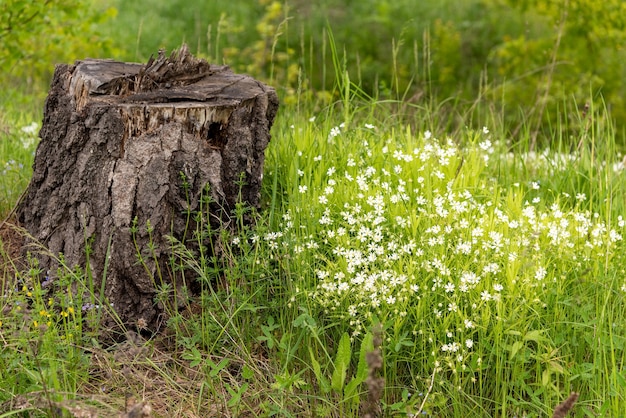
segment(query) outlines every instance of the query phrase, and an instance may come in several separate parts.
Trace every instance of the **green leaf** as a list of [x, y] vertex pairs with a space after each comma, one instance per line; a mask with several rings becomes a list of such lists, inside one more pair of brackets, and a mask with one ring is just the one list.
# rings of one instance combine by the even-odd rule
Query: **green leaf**
[[209, 374], [210, 377], [216, 377], [220, 372], [222, 370], [229, 364], [229, 360], [227, 358], [223, 358], [217, 365], [211, 362], [212, 363], [211, 368], [212, 369]]
[[301, 314], [296, 318], [292, 321], [292, 325], [297, 328], [316, 328], [317, 326], [315, 319], [305, 312]]
[[321, 371], [321, 367], [319, 363], [316, 359], [312, 347], [309, 347], [311, 363], [313, 370], [321, 389], [323, 393], [328, 393], [331, 389], [330, 385], [328, 381]]
[[533, 341], [537, 342], [548, 341], [548, 339], [547, 338], [542, 336], [543, 331], [541, 330], [532, 330], [527, 333], [524, 337], [524, 341]]
[[611, 374], [611, 379], [612, 383], [619, 387], [620, 389], [626, 388], [626, 378], [620, 372], [615, 369], [614, 368]]
[[545, 369], [542, 373], [542, 386], [546, 387], [550, 382], [551, 373], [549, 369]]
[[365, 336], [361, 344], [359, 356], [359, 362], [357, 368], [356, 377], [362, 381], [364, 381], [367, 377], [369, 370], [366, 358], [367, 353], [374, 351], [373, 339], [373, 335], [368, 332]]
[[264, 342], [266, 343], [269, 349], [273, 349], [276, 343], [273, 331], [279, 328], [279, 325], [275, 323], [274, 317], [270, 316], [268, 318], [267, 325], [261, 325], [261, 329], [264, 335], [257, 337], [257, 341]]
[[190, 352], [185, 352], [182, 354], [182, 358], [190, 361], [190, 367], [195, 367], [199, 365], [202, 361], [202, 356], [200, 352], [196, 347], [192, 347]]
[[252, 369], [249, 366], [245, 365], [244, 364], [242, 371], [242, 377], [246, 380], [250, 380], [254, 377], [254, 373]]
[[509, 360], [512, 360], [524, 344], [522, 341], [518, 341], [514, 343], [513, 344], [510, 349], [510, 353]]
[[229, 384], [226, 384], [226, 388], [231, 396], [230, 400], [227, 403], [227, 407], [232, 408], [238, 406], [241, 401], [242, 396], [246, 391], [250, 385], [248, 383], [244, 383], [241, 387], [234, 391]]
[[359, 385], [364, 382], [368, 375], [369, 369], [366, 358], [366, 353], [374, 351], [373, 340], [373, 336], [371, 333], [367, 333], [364, 338], [361, 344], [359, 356], [359, 360], [356, 373], [354, 377], [346, 386], [344, 393], [344, 398], [349, 399], [354, 396]]
[[342, 391], [351, 357], [351, 352], [350, 341], [348, 333], [344, 333], [340, 340], [338, 349], [334, 364], [335, 368], [331, 380], [331, 388], [340, 394]]

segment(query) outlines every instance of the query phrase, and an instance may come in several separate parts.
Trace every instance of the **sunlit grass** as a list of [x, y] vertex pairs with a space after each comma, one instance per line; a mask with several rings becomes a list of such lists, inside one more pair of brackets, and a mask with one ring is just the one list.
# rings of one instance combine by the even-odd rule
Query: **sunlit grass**
[[0, 218], [3, 219], [10, 211], [21, 194], [26, 188], [32, 172], [31, 166], [34, 158], [34, 153], [38, 140], [38, 134], [40, 123], [27, 116], [18, 115], [9, 112], [0, 115]]
[[[401, 389], [424, 394], [434, 373], [436, 385], [424, 410], [446, 416], [545, 413], [573, 389], [584, 393], [589, 380], [603, 386], [607, 381], [601, 370], [620, 368], [622, 362], [583, 355], [580, 346], [590, 317], [603, 313], [596, 300], [598, 287], [603, 288], [604, 302], [623, 313], [623, 279], [616, 280], [616, 273], [624, 270], [622, 253], [624, 173], [610, 136], [600, 145], [590, 136], [573, 154], [550, 149], [537, 153], [509, 153], [510, 142], [493, 136], [488, 129], [437, 140], [429, 131], [413, 133], [408, 127], [355, 116], [351, 125], [304, 117], [283, 130], [270, 150], [269, 177], [277, 169], [285, 180], [275, 233], [259, 238], [286, 252], [281, 258], [288, 257], [296, 292], [289, 303], [312, 315], [320, 328], [331, 327], [336, 342], [341, 332], [348, 331], [355, 341], [377, 321], [382, 321], [386, 330], [385, 357], [387, 383], [396, 390], [387, 391], [388, 402], [399, 401]], [[597, 348], [606, 353], [614, 350], [608, 344]], [[591, 368], [594, 374], [572, 372]]]
[[[200, 292], [176, 295], [183, 287], [162, 287], [154, 301], [165, 305], [168, 319], [162, 335], [148, 341], [138, 338], [106, 351], [92, 339], [103, 303], [86, 291], [87, 274], [63, 268], [59, 283], [40, 282], [37, 268], [4, 279], [0, 331], [6, 348], [0, 357], [6, 370], [0, 396], [2, 402], [18, 395], [56, 392], [47, 402], [31, 402], [32, 410], [42, 411], [99, 388], [128, 386], [165, 415], [196, 416], [237, 416], [247, 411], [259, 415], [359, 416], [359, 405], [367, 399], [365, 351], [371, 347], [372, 327], [382, 324], [382, 375], [385, 385], [380, 404], [385, 415], [421, 413], [432, 416], [543, 416], [573, 391], [580, 392], [580, 413], [616, 415], [624, 406], [624, 296], [624, 167], [611, 130], [602, 124], [569, 142], [555, 140], [551, 147], [531, 151], [529, 138], [506, 139], [495, 125], [447, 133], [426, 113], [410, 121], [393, 113], [396, 104], [359, 102], [350, 98], [323, 112], [284, 107], [276, 122], [267, 154], [261, 212], [238, 205], [231, 228], [212, 231], [201, 208], [197, 237], [213, 237], [220, 259], [208, 248], [199, 253], [173, 242], [173, 266], [185, 266], [200, 286]], [[3, 120], [3, 210], [8, 213], [28, 179], [38, 126], [28, 119]], [[169, 403], [140, 388], [151, 380], [167, 388]], [[120, 405], [125, 394], [114, 389], [100, 394], [108, 405]], [[254, 225], [242, 225], [243, 215], [255, 219]], [[173, 296], [186, 304], [168, 306]], [[126, 374], [109, 371], [121, 367]]]
[[[267, 58], [267, 43], [256, 41], [261, 33], [242, 31], [238, 24], [263, 8], [231, 4], [206, 6], [232, 13], [196, 15], [194, 50], [219, 63], [229, 54], [247, 65], [257, 56], [277, 71], [282, 63], [291, 70], [272, 78], [284, 99], [266, 154], [262, 208], [258, 212], [241, 204], [235, 208], [230, 226], [212, 230], [205, 205], [194, 215], [199, 229], [188, 234], [201, 240], [190, 249], [173, 240], [171, 267], [188, 281], [177, 286], [159, 286], [155, 299], [164, 309], [162, 326], [154, 336], [138, 325], [120, 340], [101, 346], [102, 318], [111, 307], [99, 298], [83, 268], [61, 267], [54, 281], [33, 262], [21, 272], [7, 250], [13, 243], [0, 241], [0, 341], [0, 416], [27, 414], [34, 416], [87, 416], [109, 416], [152, 409], [154, 416], [287, 416], [362, 417], [364, 405], [381, 408], [383, 416], [486, 417], [546, 416], [573, 391], [580, 393], [575, 416], [621, 416], [626, 408], [625, 250], [623, 240], [626, 211], [626, 159], [617, 146], [608, 111], [591, 107], [581, 114], [567, 106], [551, 120], [562, 122], [537, 146], [527, 117], [483, 98], [464, 104], [460, 95], [440, 101], [425, 85], [433, 83], [430, 51], [438, 44], [404, 44], [417, 70], [395, 62], [402, 40], [394, 44], [393, 68], [416, 84], [399, 89], [399, 73], [390, 80], [378, 79], [372, 95], [386, 98], [414, 94], [404, 102], [375, 102], [361, 89], [362, 71], [376, 71], [369, 61], [349, 69], [332, 36], [286, 42], [286, 52]], [[45, 87], [32, 87], [33, 96], [16, 86], [2, 90], [0, 121], [0, 222], [10, 212], [29, 182]], [[133, 2], [120, 6], [121, 16], [133, 24], [110, 28], [127, 51], [116, 51], [132, 60], [146, 58], [162, 44], [178, 46], [188, 26], [177, 8], [162, 2], [140, 20]], [[151, 30], [157, 20], [144, 18], [158, 11], [171, 25], [167, 31]], [[290, 51], [298, 42], [309, 73], [298, 68]], [[281, 14], [266, 39], [277, 41], [284, 21]], [[385, 383], [379, 396], [372, 396], [371, 382], [379, 378]], [[306, 91], [313, 78], [322, 78], [322, 91]], [[375, 347], [381, 329], [380, 358], [366, 357]], [[512, 98], [502, 89], [502, 103]], [[202, 247], [211, 236], [213, 248]], [[273, 4], [267, 3], [265, 24]]]

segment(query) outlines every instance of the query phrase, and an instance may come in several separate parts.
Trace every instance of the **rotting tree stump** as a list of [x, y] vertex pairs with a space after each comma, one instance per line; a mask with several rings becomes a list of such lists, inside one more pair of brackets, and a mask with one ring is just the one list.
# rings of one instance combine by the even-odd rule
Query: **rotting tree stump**
[[[212, 199], [211, 217], [219, 219], [239, 201], [258, 208], [265, 149], [270, 139], [270, 131], [278, 106], [275, 90], [247, 76], [235, 74], [226, 66], [215, 66], [193, 57], [184, 46], [168, 57], [161, 51], [145, 65], [104, 60], [81, 60], [72, 65], [57, 65], [46, 102], [40, 142], [36, 152], [31, 183], [17, 208], [18, 221], [36, 241], [50, 251], [35, 254], [42, 270], [53, 276], [58, 266], [53, 256], [62, 252], [65, 265], [85, 267], [86, 261], [86, 242], [89, 242], [89, 266], [97, 290], [105, 279], [104, 295], [124, 324], [157, 329], [162, 308], [155, 303], [156, 281], [168, 279], [167, 268], [171, 245], [166, 236], [181, 240], [194, 231], [186, 231], [189, 213], [197, 210], [202, 193], [208, 189]], [[154, 250], [144, 266], [137, 262], [136, 247], [147, 248], [151, 244]], [[134, 238], [130, 231], [135, 221], [138, 228]], [[156, 277], [159, 268], [163, 277]], [[149, 235], [147, 225], [153, 229]]]

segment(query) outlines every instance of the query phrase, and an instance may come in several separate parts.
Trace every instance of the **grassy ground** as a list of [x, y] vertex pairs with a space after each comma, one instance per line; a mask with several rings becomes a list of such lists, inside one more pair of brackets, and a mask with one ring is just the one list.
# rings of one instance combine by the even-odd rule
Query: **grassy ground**
[[[573, 391], [581, 394], [571, 416], [620, 416], [626, 408], [625, 255], [624, 241], [626, 186], [625, 163], [606, 109], [591, 107], [582, 113], [564, 107], [543, 148], [535, 142], [533, 125], [521, 125], [512, 138], [503, 122], [506, 115], [488, 106], [475, 113], [454, 100], [378, 101], [366, 97], [350, 80], [331, 44], [327, 45], [335, 66], [323, 73], [336, 73], [334, 92], [312, 92], [301, 79], [296, 89], [279, 89], [284, 103], [275, 122], [266, 160], [261, 211], [238, 206], [234, 218], [253, 217], [255, 225], [210, 232], [203, 223], [201, 234], [212, 233], [223, 254], [220, 260], [173, 245], [173, 262], [185, 265], [203, 289], [181, 309], [169, 305], [171, 289], [162, 287], [155, 298], [164, 304], [169, 319], [159, 334], [149, 338], [129, 329], [124, 342], [104, 347], [98, 340], [101, 318], [110, 308], [90, 283], [89, 266], [62, 268], [53, 282], [15, 244], [22, 232], [5, 222], [0, 229], [0, 416], [137, 416], [182, 417], [303, 416], [352, 417], [380, 411], [384, 416], [483, 417], [545, 417]], [[2, 96], [0, 122], [0, 219], [6, 217], [28, 183], [40, 120], [40, 94], [22, 95], [9, 88], [12, 97]], [[292, 62], [278, 59], [276, 69], [287, 72]], [[148, 40], [141, 34], [134, 55], [143, 57], [139, 44]]]
[[[177, 246], [175, 258], [197, 274], [204, 291], [182, 311], [171, 310], [167, 326], [159, 336], [147, 341], [130, 331], [126, 343], [104, 348], [97, 343], [98, 319], [107, 306], [104, 301], [80, 299], [71, 289], [77, 286], [89, 289], [88, 274], [68, 268], [55, 283], [40, 282], [37, 265], [11, 272], [15, 257], [2, 249], [4, 282], [1, 312], [0, 400], [6, 417], [20, 409], [51, 417], [58, 409], [77, 417], [81, 408], [108, 417], [125, 408], [151, 408], [155, 416], [357, 416], [375, 389], [368, 386], [377, 362], [365, 354], [375, 350], [378, 326], [382, 331], [380, 376], [385, 386], [376, 402], [387, 416], [545, 416], [572, 391], [581, 393], [575, 416], [618, 415], [625, 408], [624, 343], [624, 200], [625, 173], [600, 109], [589, 111], [575, 146], [556, 143], [541, 152], [529, 151], [529, 139], [512, 144], [493, 126], [457, 133], [453, 137], [429, 128], [431, 115], [420, 113], [407, 122], [392, 103], [362, 103], [349, 97], [328, 109], [282, 108], [267, 155], [263, 209], [256, 215], [256, 227], [215, 233], [225, 252], [220, 262]], [[31, 121], [18, 121], [5, 128], [1, 160], [8, 174], [1, 178], [5, 214], [27, 180], [34, 147]], [[168, 300], [168, 288], [156, 297]]]

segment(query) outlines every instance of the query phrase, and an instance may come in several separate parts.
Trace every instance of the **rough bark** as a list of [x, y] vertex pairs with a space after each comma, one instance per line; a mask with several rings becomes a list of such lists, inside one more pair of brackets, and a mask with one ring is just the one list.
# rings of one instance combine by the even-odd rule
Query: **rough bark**
[[[85, 243], [90, 242], [89, 265], [97, 290], [104, 279], [105, 296], [123, 322], [129, 325], [140, 323], [154, 329], [162, 309], [154, 303], [155, 285], [161, 280], [171, 280], [167, 267], [170, 246], [166, 237], [189, 237], [187, 212], [197, 210], [201, 195], [209, 185], [215, 218], [223, 216], [239, 199], [252, 206], [259, 206], [264, 152], [270, 138], [269, 133], [279, 102], [274, 90], [247, 76], [232, 73], [228, 67], [211, 65], [195, 58], [184, 47], [168, 57], [161, 53], [145, 65], [104, 60], [83, 60], [71, 65], [57, 65], [46, 103], [40, 143], [35, 157], [33, 178], [17, 210], [20, 224], [53, 254], [62, 253], [66, 264], [86, 266]], [[145, 249], [152, 239], [154, 257], [146, 258], [148, 271], [137, 261], [131, 228], [137, 222], [136, 245]], [[41, 269], [54, 276], [57, 265], [52, 257], [39, 253]], [[147, 223], [154, 229], [150, 238], [146, 228]], [[189, 186], [184, 189], [181, 172]]]

